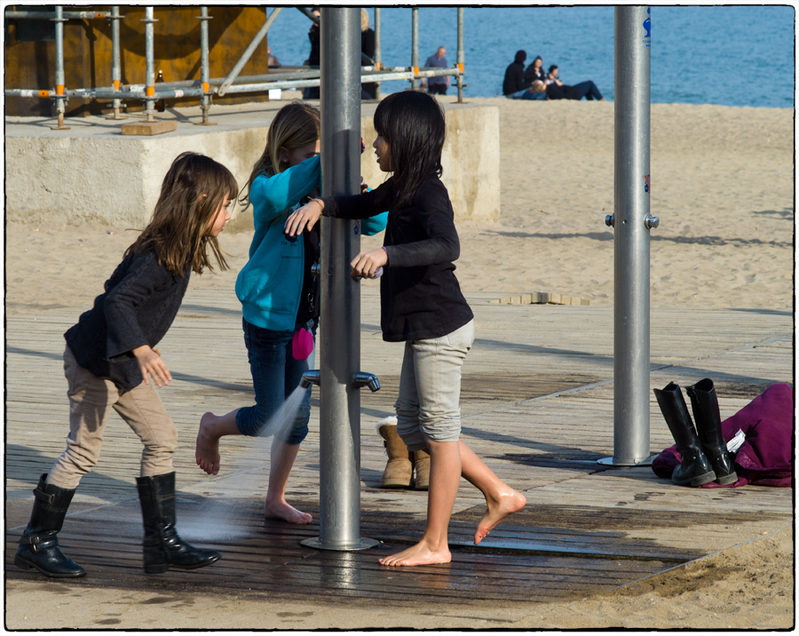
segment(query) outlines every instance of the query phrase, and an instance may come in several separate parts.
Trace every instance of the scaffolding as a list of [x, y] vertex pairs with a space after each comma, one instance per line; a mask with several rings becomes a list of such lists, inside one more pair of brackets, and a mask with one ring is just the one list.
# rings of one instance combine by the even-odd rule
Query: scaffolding
[[[155, 83], [154, 63], [154, 10], [152, 6], [145, 7], [145, 43], [146, 67], [144, 84], [121, 85], [120, 21], [124, 19], [119, 6], [113, 6], [110, 12], [80, 11], [65, 11], [63, 6], [55, 6], [53, 11], [4, 11], [6, 19], [52, 20], [55, 24], [55, 87], [47, 89], [4, 89], [5, 97], [52, 99], [55, 103], [59, 123], [53, 129], [66, 129], [64, 122], [67, 100], [71, 98], [87, 100], [112, 100], [113, 119], [121, 119], [122, 100], [137, 100], [144, 103], [145, 121], [155, 121], [155, 104], [158, 100], [197, 97], [202, 115], [202, 124], [208, 125], [213, 96], [262, 92], [274, 89], [297, 89], [320, 86], [320, 68], [307, 66], [281, 67], [280, 71], [254, 76], [239, 76], [240, 72], [262, 41], [283, 8], [264, 9], [264, 23], [226, 78], [210, 78], [208, 20], [212, 19], [206, 6], [199, 7], [201, 64], [201, 79]], [[111, 22], [112, 56], [112, 86], [68, 89], [64, 84], [64, 23], [70, 20], [107, 20]], [[453, 76], [457, 79], [458, 102], [463, 103], [464, 49], [464, 14], [462, 6], [457, 8], [457, 60], [455, 66], [444, 68], [420, 68], [418, 48], [418, 7], [412, 7], [412, 59], [409, 67], [384, 67], [382, 63], [380, 8], [375, 7], [375, 59], [362, 54], [361, 83], [395, 80], [409, 80], [411, 90], [417, 90], [421, 79], [439, 76]], [[319, 18], [306, 9], [298, 7], [301, 12], [318, 24]]]

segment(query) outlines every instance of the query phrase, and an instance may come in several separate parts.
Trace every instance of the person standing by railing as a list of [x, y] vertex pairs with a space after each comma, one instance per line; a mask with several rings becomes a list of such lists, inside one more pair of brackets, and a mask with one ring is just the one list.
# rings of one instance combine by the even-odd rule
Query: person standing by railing
[[[426, 85], [428, 89], [428, 93], [433, 94], [446, 95], [450, 82], [449, 76], [436, 76], [422, 79], [422, 86]], [[439, 46], [435, 54], [429, 57], [425, 64], [425, 68], [448, 68], [449, 65], [445, 56], [447, 49], [443, 46]]]

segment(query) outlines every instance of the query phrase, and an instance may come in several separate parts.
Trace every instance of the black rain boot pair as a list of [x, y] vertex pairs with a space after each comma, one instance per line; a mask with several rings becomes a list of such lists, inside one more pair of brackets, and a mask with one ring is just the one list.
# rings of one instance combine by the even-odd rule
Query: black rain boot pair
[[143, 544], [145, 573], [151, 574], [162, 573], [171, 568], [191, 570], [212, 564], [220, 558], [220, 554], [216, 551], [195, 548], [179, 537], [175, 528], [175, 472], [149, 477], [140, 477], [136, 479], [142, 511], [145, 534]]
[[681, 466], [676, 467], [672, 475], [672, 481], [676, 484], [697, 487], [716, 480], [721, 486], [733, 483], [738, 480], [721, 431], [721, 421], [717, 398], [712, 380], [707, 377], [694, 385], [686, 388], [692, 403], [692, 408], [696, 422], [695, 429], [679, 386], [671, 382], [662, 390], [654, 389], [656, 398], [682, 458]]
[[30, 520], [21, 538], [13, 563], [24, 570], [34, 568], [46, 576], [56, 578], [72, 578], [86, 576], [86, 570], [63, 554], [58, 545], [57, 534], [61, 529], [68, 509], [76, 489], [66, 489], [46, 484], [47, 474], [42, 474], [34, 492], [35, 498]]

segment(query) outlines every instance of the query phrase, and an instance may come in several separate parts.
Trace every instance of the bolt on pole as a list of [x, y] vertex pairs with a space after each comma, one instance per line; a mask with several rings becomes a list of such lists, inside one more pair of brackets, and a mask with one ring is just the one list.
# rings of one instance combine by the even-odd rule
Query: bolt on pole
[[650, 309], [650, 227], [657, 227], [657, 220], [650, 216], [650, 11], [647, 6], [618, 6], [615, 10], [615, 125], [614, 215], [605, 221], [614, 228], [614, 456], [599, 462], [621, 466], [638, 465], [648, 461], [650, 457], [649, 421]]
[[[358, 376], [360, 361], [360, 284], [351, 278], [349, 264], [360, 248], [360, 239], [355, 221], [323, 217], [321, 223], [321, 281], [320, 368], [318, 376], [320, 389], [320, 537], [302, 541], [303, 545], [327, 550], [350, 551], [373, 547], [378, 541], [360, 538], [360, 401]], [[321, 86], [322, 191], [325, 196], [357, 194], [360, 190], [360, 9], [322, 7], [320, 20]]]

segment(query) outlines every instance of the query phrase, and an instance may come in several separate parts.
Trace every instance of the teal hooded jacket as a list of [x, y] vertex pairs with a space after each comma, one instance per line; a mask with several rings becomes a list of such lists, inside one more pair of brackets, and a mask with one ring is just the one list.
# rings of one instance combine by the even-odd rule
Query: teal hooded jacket
[[[250, 189], [249, 198], [253, 208], [254, 234], [249, 251], [249, 259], [238, 275], [235, 288], [236, 294], [242, 305], [243, 318], [248, 322], [261, 328], [276, 331], [294, 331], [299, 307], [304, 275], [304, 241], [296, 237], [288, 238], [284, 233], [284, 222], [287, 215], [299, 206], [300, 201], [316, 188], [321, 188], [321, 157], [315, 156], [272, 176], [262, 174], [255, 178]], [[371, 236], [386, 228], [388, 211], [362, 221], [360, 232]]]

